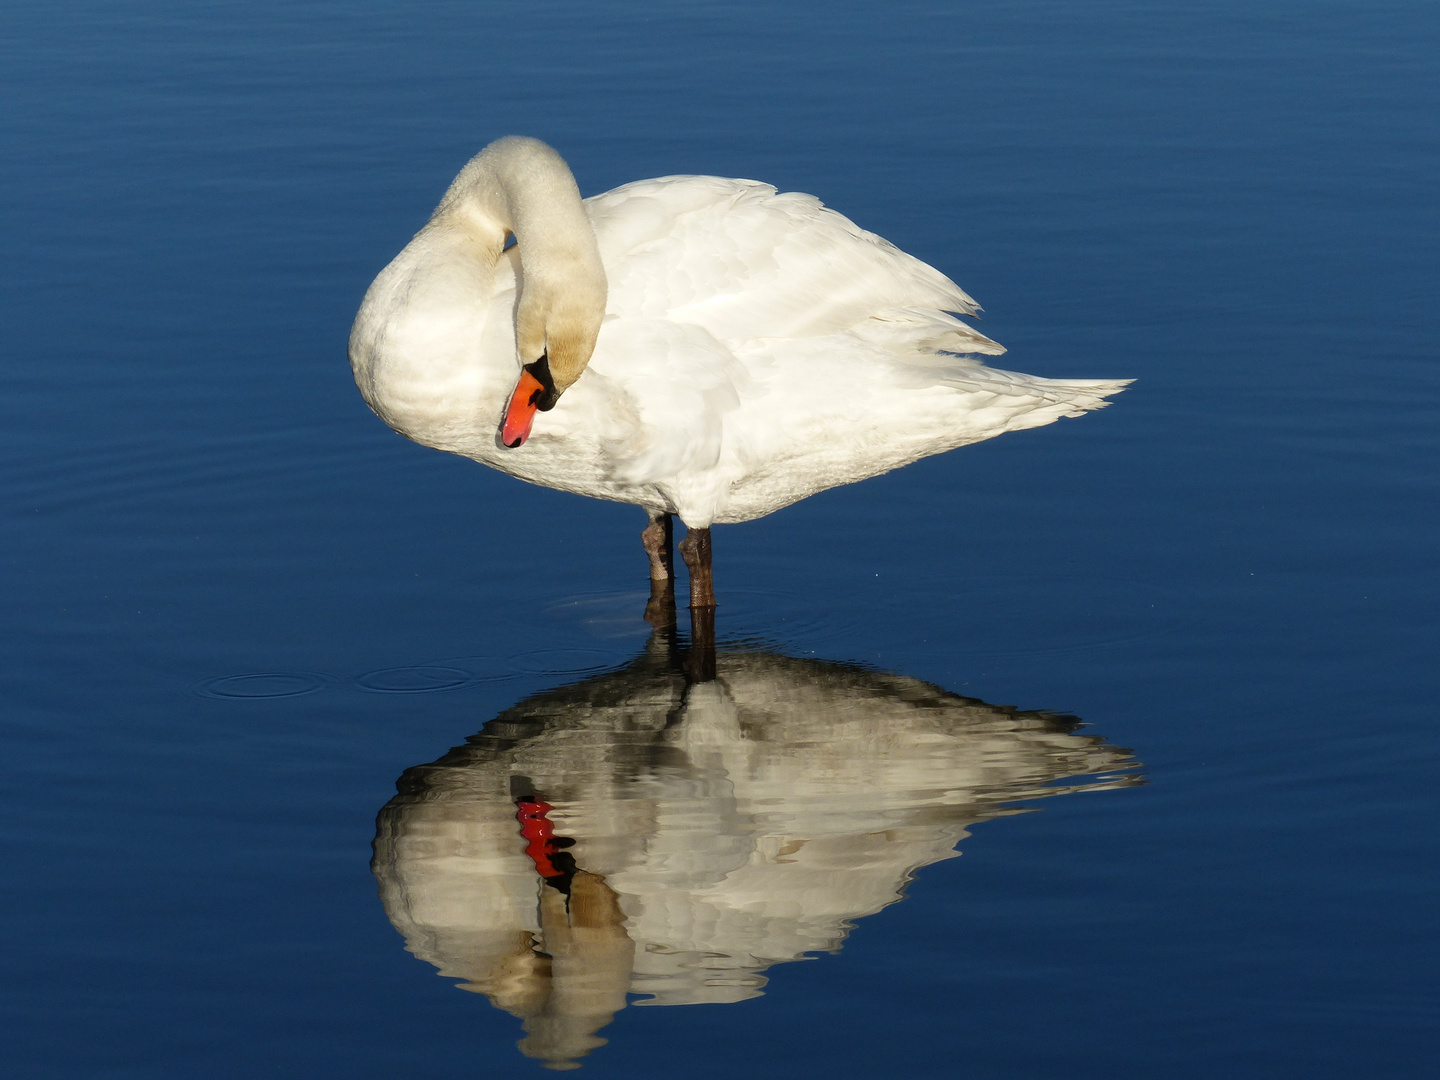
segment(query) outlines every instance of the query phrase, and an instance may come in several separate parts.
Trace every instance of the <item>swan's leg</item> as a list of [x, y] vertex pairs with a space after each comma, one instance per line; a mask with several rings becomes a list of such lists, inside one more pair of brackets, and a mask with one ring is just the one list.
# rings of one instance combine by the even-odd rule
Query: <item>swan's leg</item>
[[668, 513], [652, 514], [650, 522], [642, 533], [642, 542], [651, 564], [650, 597], [645, 610], [645, 619], [658, 630], [673, 629], [675, 622], [673, 563], [672, 545], [673, 537], [673, 516]]
[[691, 597], [690, 608], [712, 608], [716, 606], [713, 588], [710, 529], [706, 528], [689, 529], [678, 547], [689, 571]]
[[673, 557], [672, 553], [673, 531], [673, 516], [668, 513], [651, 514], [649, 525], [642, 531], [642, 543], [650, 561], [652, 582], [667, 581], [673, 579]]

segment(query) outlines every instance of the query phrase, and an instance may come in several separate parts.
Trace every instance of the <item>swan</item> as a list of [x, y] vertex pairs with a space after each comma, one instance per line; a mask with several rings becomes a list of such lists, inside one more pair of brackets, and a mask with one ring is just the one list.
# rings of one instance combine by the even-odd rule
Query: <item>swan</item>
[[759, 518], [824, 489], [864, 479], [960, 446], [1101, 407], [1131, 380], [1055, 380], [989, 368], [976, 357], [1005, 349], [956, 317], [978, 313], [978, 305], [945, 275], [803, 193], [784, 193], [757, 181], [706, 176], [672, 176], [636, 181], [584, 200], [563, 157], [538, 139], [508, 135], [490, 144], [464, 166], [427, 222], [367, 289], [348, 340], [351, 367], [364, 400], [388, 426], [423, 445], [466, 456], [523, 480], [577, 494], [636, 504], [650, 515], [642, 536], [654, 589], [671, 589], [673, 514], [688, 528], [679, 549], [689, 568], [691, 608], [714, 608], [710, 527]]

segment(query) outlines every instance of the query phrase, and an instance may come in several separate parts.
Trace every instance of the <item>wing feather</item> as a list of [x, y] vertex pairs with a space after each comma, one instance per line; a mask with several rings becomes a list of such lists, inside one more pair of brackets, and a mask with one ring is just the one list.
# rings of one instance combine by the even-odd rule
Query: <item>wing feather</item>
[[867, 332], [879, 341], [888, 331], [916, 342], [928, 338], [936, 349], [996, 354], [1000, 347], [948, 313], [975, 314], [979, 305], [943, 274], [803, 193], [779, 193], [769, 184], [712, 177], [668, 177], [629, 184], [586, 201], [617, 302], [611, 313], [623, 317], [662, 318], [699, 325], [721, 340], [737, 345], [766, 338], [823, 336], [877, 321]]

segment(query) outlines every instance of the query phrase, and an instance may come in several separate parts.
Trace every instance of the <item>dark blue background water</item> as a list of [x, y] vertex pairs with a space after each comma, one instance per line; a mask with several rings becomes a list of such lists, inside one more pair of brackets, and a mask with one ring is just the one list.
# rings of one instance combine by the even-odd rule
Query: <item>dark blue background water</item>
[[[519, 1024], [406, 953], [377, 902], [368, 863], [374, 818], [403, 768], [432, 759], [526, 695], [631, 656], [643, 641], [638, 512], [534, 488], [396, 438], [359, 401], [343, 353], [350, 319], [368, 282], [419, 225], [463, 160], [498, 134], [537, 134], [567, 155], [586, 194], [660, 173], [712, 172], [808, 191], [953, 276], [988, 308], [984, 329], [1011, 349], [1003, 365], [1048, 376], [1137, 377], [1111, 410], [962, 450], [715, 535], [721, 635], [761, 637], [794, 654], [863, 661], [990, 701], [1074, 712], [1145, 762], [1148, 786], [1045, 801], [1043, 811], [979, 825], [960, 858], [925, 869], [902, 902], [860, 923], [840, 954], [773, 969], [765, 997], [734, 1005], [622, 1011], [585, 1067], [602, 1076], [1421, 1076], [1437, 1053], [1436, 858], [1437, 374], [1435, 352], [1440, 143], [1440, 16], [1426, 3], [890, 3], [614, 4], [65, 3], [8, 10], [0, 40], [0, 234], [3, 238], [3, 793], [6, 1058], [27, 1077], [472, 1076], [533, 1072], [513, 1048]], [[364, 673], [462, 657], [491, 679], [444, 694], [364, 693]]]

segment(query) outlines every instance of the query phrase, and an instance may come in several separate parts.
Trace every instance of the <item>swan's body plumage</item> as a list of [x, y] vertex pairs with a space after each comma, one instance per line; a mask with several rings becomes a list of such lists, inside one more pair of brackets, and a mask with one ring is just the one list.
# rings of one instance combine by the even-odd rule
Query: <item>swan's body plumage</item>
[[602, 323], [587, 367], [517, 449], [502, 444], [497, 431], [527, 356], [517, 354], [516, 312], [529, 285], [526, 234], [499, 257], [493, 222], [454, 213], [455, 191], [370, 288], [352, 331], [350, 351], [357, 382], [370, 406], [395, 429], [425, 445], [467, 456], [532, 483], [678, 515], [692, 529], [757, 518], [826, 488], [865, 479], [935, 453], [1101, 407], [1126, 381], [1054, 380], [992, 369], [976, 358], [1005, 351], [956, 317], [979, 310], [971, 298], [944, 275], [803, 193], [779, 193], [766, 183], [704, 176], [674, 176], [632, 183], [583, 201], [608, 284]]

